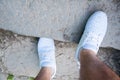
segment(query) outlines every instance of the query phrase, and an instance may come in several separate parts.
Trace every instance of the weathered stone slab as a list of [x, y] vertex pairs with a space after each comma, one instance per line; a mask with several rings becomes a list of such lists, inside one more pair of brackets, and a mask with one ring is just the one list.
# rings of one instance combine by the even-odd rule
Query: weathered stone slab
[[[30, 76], [35, 77], [38, 73], [40, 69], [39, 66], [39, 60], [37, 52], [37, 42], [38, 42], [36, 38], [21, 36], [12, 33], [7, 31], [0, 30], [0, 75], [0, 80], [6, 80], [6, 77], [9, 76], [5, 74], [5, 75], [2, 73], [1, 75], [1, 72], [7, 73], [9, 73], [15, 75], [15, 80], [28, 80], [27, 77], [23, 77], [26, 76]], [[55, 40], [56, 54], [57, 68], [57, 72], [55, 78], [52, 80], [78, 80], [79, 76], [79, 69], [77, 68], [77, 64], [75, 60], [75, 51], [77, 47], [77, 45], [73, 43], [67, 43], [56, 41]], [[120, 59], [119, 61], [120, 50], [115, 50], [110, 48], [108, 49], [101, 48], [98, 53], [98, 57], [116, 72], [120, 75], [119, 63]]]
[[7, 76], [9, 75], [5, 74], [4, 74], [0, 72], [0, 80], [7, 80]]
[[[6, 31], [7, 34], [2, 34], [4, 35], [4, 39], [0, 34], [0, 38], [2, 42], [0, 45], [0, 69], [5, 73], [10, 73], [17, 76], [29, 76], [33, 77], [37, 76], [37, 75], [40, 70], [39, 64], [39, 60], [37, 50], [37, 40], [35, 38], [25, 37], [14, 35], [10, 33], [8, 34]], [[77, 67], [77, 65], [74, 58], [76, 47], [76, 45], [72, 43], [65, 43], [55, 42], [56, 44], [56, 54], [57, 68], [57, 72], [56, 76], [54, 80], [65, 80], [69, 79], [70, 80], [78, 80], [79, 76], [79, 71]], [[9, 37], [9, 34], [10, 34], [13, 35]], [[71, 72], [68, 71], [71, 69]], [[2, 49], [1, 47], [2, 45]], [[20, 80], [22, 80], [21, 78]]]
[[9, 30], [19, 34], [30, 36], [39, 37], [50, 37], [56, 39], [54, 40], [67, 41], [74, 42], [78, 42], [83, 31], [86, 21], [90, 15], [94, 12], [98, 10], [102, 10], [106, 12], [108, 16], [108, 30], [105, 38], [101, 46], [104, 47], [113, 47], [117, 49], [120, 49], [120, 1], [118, 0], [0, 0], [0, 28], [7, 30]]

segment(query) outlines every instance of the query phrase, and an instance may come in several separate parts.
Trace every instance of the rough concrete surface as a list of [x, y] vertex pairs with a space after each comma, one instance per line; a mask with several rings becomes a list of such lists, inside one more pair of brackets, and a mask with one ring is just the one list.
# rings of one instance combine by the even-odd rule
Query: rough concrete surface
[[8, 75], [4, 73], [3, 72], [2, 74], [0, 70], [0, 80], [8, 80], [6, 79]]
[[24, 35], [39, 37], [43, 37], [41, 36], [47, 37], [51, 37], [55, 39], [55, 40], [66, 41], [78, 42], [83, 31], [86, 21], [90, 15], [94, 12], [98, 10], [102, 10], [107, 13], [108, 17], [108, 30], [105, 38], [101, 46], [102, 47], [112, 47], [118, 49], [120, 49], [120, 0], [0, 0], [0, 28], [7, 30], [10, 30], [16, 33], [18, 33]]
[[[29, 77], [23, 76], [14, 76], [14, 80], [29, 80]], [[7, 80], [7, 78], [9, 74], [4, 73], [0, 72], [0, 80]]]
[[[40, 70], [39, 65], [39, 61], [37, 53], [37, 43], [38, 39], [31, 37], [22, 36], [14, 33], [2, 30], [0, 30], [0, 80], [6, 80], [6, 78], [9, 73], [15, 75], [15, 80], [27, 80], [28, 78], [27, 76], [35, 77], [39, 71]], [[73, 43], [67, 43], [56, 41], [55, 40], [56, 51], [57, 69], [57, 73], [54, 79], [52, 80], [78, 80], [79, 78], [79, 70], [78, 70], [76, 62], [74, 58], [75, 52], [77, 45]], [[120, 62], [119, 64], [120, 58], [120, 51], [110, 48], [101, 48], [99, 52], [98, 57], [110, 67], [119, 75], [120, 75]]]

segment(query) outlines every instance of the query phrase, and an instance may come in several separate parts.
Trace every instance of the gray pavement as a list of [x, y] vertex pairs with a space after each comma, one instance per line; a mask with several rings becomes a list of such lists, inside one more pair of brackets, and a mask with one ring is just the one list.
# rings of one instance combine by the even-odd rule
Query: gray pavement
[[[15, 80], [27, 80], [28, 78], [29, 77], [35, 77], [38, 73], [40, 69], [39, 64], [39, 59], [37, 53], [37, 43], [38, 39], [31, 37], [21, 36], [17, 34], [15, 34], [11, 32], [0, 30], [0, 79], [5, 80], [9, 73], [15, 75]], [[56, 51], [57, 70], [57, 73], [54, 79], [52, 80], [78, 80], [79, 78], [79, 71], [77, 67], [77, 65], [75, 59], [75, 52], [77, 45], [77, 44], [72, 43], [68, 43], [57, 41], [55, 41]], [[119, 57], [120, 55], [118, 55], [114, 58], [116, 58], [116, 61], [113, 61], [113, 54], [117, 54], [116, 53], [120, 54], [120, 51], [110, 48], [101, 48], [99, 52], [98, 57], [110, 67], [117, 73], [120, 73], [119, 71], [120, 71], [119, 67], [120, 65], [119, 64], [120, 59]], [[117, 68], [116, 65], [118, 65], [119, 65]], [[28, 77], [26, 77], [27, 75]]]
[[100, 10], [105, 11], [108, 16], [108, 30], [104, 40], [101, 46], [102, 47], [112, 47], [118, 49], [120, 49], [120, 5], [120, 1], [118, 0], [0, 0], [0, 28], [7, 30], [9, 30], [19, 34], [30, 36], [39, 37], [50, 37], [56, 40], [68, 42], [68, 41], [73, 42], [78, 42], [82, 33], [86, 22], [90, 15], [94, 12]]

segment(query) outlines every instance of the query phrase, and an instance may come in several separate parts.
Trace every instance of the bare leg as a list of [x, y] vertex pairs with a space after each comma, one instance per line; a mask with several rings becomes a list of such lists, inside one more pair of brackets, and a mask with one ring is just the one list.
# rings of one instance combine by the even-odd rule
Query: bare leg
[[80, 70], [80, 76], [81, 80], [120, 80], [120, 78], [107, 66], [96, 57], [96, 53], [90, 50], [84, 49], [82, 51], [81, 49], [80, 58], [81, 67]]
[[36, 80], [50, 80], [51, 79], [51, 75], [52, 73], [51, 68], [47, 67], [43, 67], [40, 71], [38, 75], [35, 79]]

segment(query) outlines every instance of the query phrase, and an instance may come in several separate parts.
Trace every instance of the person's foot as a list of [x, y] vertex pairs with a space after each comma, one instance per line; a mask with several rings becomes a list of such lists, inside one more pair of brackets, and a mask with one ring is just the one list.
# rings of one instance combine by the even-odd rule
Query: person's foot
[[55, 49], [54, 40], [53, 39], [45, 38], [40, 38], [38, 44], [38, 53], [40, 61], [40, 65], [41, 69], [43, 67], [50, 67], [52, 70], [53, 75], [52, 73], [52, 78], [53, 78], [56, 72], [56, 66], [55, 53]]
[[89, 19], [86, 25], [85, 30], [78, 45], [76, 52], [76, 55], [75, 56], [79, 67], [80, 69], [80, 61], [79, 63], [80, 57], [79, 59], [80, 52], [82, 49], [86, 49], [91, 50], [95, 52], [97, 55], [97, 53], [99, 49], [99, 47], [105, 35], [107, 28], [107, 16], [104, 12], [100, 11], [98, 11], [94, 13]]

